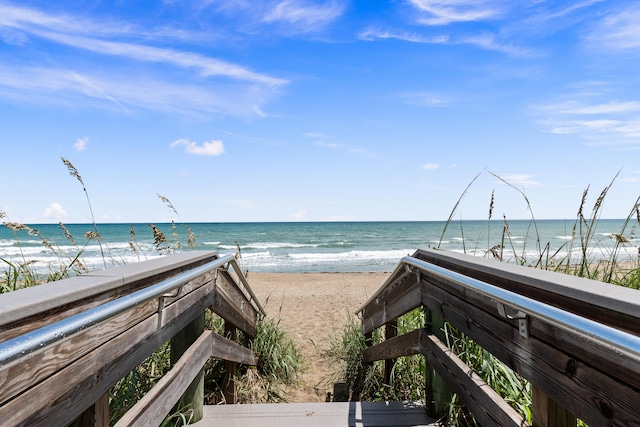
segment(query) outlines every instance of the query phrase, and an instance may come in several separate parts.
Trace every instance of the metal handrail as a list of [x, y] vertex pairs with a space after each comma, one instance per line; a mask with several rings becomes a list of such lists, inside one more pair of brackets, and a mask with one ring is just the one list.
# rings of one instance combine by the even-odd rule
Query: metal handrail
[[[640, 363], [640, 337], [563, 310], [553, 306], [464, 275], [407, 255], [402, 258], [395, 271], [385, 283], [383, 287], [390, 283], [399, 272], [408, 267], [415, 267], [422, 271], [444, 279], [485, 296], [495, 302], [519, 311], [528, 316], [540, 319], [557, 327], [578, 335], [595, 344], [604, 344], [610, 347], [615, 352]], [[379, 294], [375, 294], [369, 302], [374, 300]], [[363, 310], [367, 306], [365, 305], [359, 311]]]
[[161, 297], [167, 293], [212, 270], [217, 269], [231, 263], [238, 274], [249, 293], [260, 310], [265, 313], [248, 285], [233, 255], [225, 255], [212, 261], [167, 279], [148, 287], [100, 305], [58, 321], [0, 343], [0, 368], [19, 358], [30, 354], [36, 350], [56, 342], [107, 319], [130, 309], [135, 306]]

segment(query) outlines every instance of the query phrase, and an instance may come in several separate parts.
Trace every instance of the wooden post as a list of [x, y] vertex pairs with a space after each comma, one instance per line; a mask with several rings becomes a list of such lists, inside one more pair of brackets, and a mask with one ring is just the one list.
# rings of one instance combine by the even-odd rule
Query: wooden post
[[[237, 400], [235, 378], [237, 363], [230, 361], [224, 361], [225, 369], [223, 379], [223, 390], [226, 404], [235, 404]], [[237, 331], [236, 327], [225, 321], [225, 328], [224, 333], [226, 338], [235, 342]]]
[[[384, 383], [391, 386], [391, 374], [395, 363], [395, 359], [386, 359], [385, 362], [384, 379]], [[385, 340], [389, 339], [397, 335], [397, 319], [385, 324]]]
[[108, 392], [101, 396], [98, 400], [71, 423], [68, 427], [108, 427], [110, 423], [109, 416], [109, 403], [110, 393]]
[[546, 395], [542, 391], [532, 384], [532, 416], [533, 426], [538, 427], [575, 427], [577, 423], [577, 418]]
[[[427, 365], [426, 374], [426, 398], [427, 414], [432, 417], [438, 419], [444, 416], [448, 413], [449, 405], [451, 401], [453, 394], [451, 389], [444, 379], [431, 367]], [[426, 329], [444, 343], [446, 342], [444, 328], [444, 320], [441, 316], [426, 307]]]
[[[204, 332], [205, 320], [205, 314], [204, 311], [172, 338], [170, 344], [170, 357], [171, 365], [174, 365], [185, 352], [200, 336]], [[204, 369], [201, 369], [199, 373], [187, 389], [178, 402], [174, 410], [178, 411], [184, 408], [188, 408], [192, 409], [193, 413], [191, 420], [192, 423], [199, 421], [203, 418], [204, 392]]]

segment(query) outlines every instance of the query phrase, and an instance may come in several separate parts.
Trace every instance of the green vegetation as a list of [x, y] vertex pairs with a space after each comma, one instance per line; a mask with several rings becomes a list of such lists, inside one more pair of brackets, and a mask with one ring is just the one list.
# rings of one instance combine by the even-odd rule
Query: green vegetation
[[[572, 238], [559, 248], [552, 249], [550, 243], [541, 241], [533, 210], [525, 193], [502, 178], [494, 174], [498, 180], [512, 188], [521, 195], [531, 215], [528, 231], [535, 238], [536, 256], [532, 259], [527, 257], [526, 245], [518, 251], [513, 243], [508, 221], [504, 216], [500, 242], [491, 241], [491, 222], [494, 204], [494, 193], [491, 194], [487, 227], [487, 248], [484, 252], [486, 256], [502, 261], [510, 261], [525, 266], [565, 273], [640, 290], [640, 248], [632, 244], [632, 237], [638, 234], [640, 223], [640, 197], [636, 199], [620, 231], [612, 236], [615, 240], [615, 247], [606, 250], [606, 259], [595, 259], [595, 251], [603, 252], [603, 248], [596, 238], [596, 232], [604, 201], [615, 179], [600, 192], [589, 214], [585, 214], [587, 208], [588, 187], [583, 193], [575, 223], [572, 228]], [[426, 368], [423, 356], [404, 357], [397, 360], [388, 385], [384, 383], [384, 361], [364, 364], [363, 353], [367, 346], [366, 340], [356, 319], [352, 316], [347, 319], [343, 330], [333, 338], [326, 356], [339, 363], [336, 378], [346, 384], [349, 399], [357, 400], [412, 399], [424, 399], [424, 387], [426, 380]], [[446, 322], [444, 328], [447, 346], [527, 420], [531, 423], [531, 385], [494, 356]], [[477, 425], [476, 421], [454, 394], [450, 403], [446, 422], [452, 425]], [[418, 309], [398, 319], [398, 336], [424, 326], [424, 313]], [[442, 242], [464, 197], [477, 177], [476, 175], [457, 201], [441, 234]], [[623, 248], [631, 248], [637, 250], [638, 258], [621, 260], [620, 253]], [[381, 342], [382, 334], [379, 329], [373, 332], [371, 345]], [[464, 236], [463, 225], [460, 221], [460, 233]]]
[[[251, 344], [241, 333], [237, 338], [237, 342], [250, 347], [258, 354], [258, 367], [241, 367], [236, 373], [236, 384], [239, 400], [244, 403], [275, 402], [284, 400], [282, 386], [293, 384], [297, 379], [303, 363], [302, 354], [293, 341], [280, 327], [279, 319], [259, 319], [256, 339]], [[0, 218], [3, 225], [13, 231], [17, 247], [23, 252], [18, 232], [25, 231], [31, 236], [39, 238], [44, 247], [53, 252], [57, 261], [46, 274], [40, 273], [34, 268], [33, 262], [29, 261], [22, 255], [22, 262], [10, 261], [0, 257], [0, 272], [0, 294], [67, 278], [90, 271], [81, 258], [87, 245], [94, 241], [98, 243], [104, 267], [121, 265], [111, 255], [108, 246], [104, 244], [95, 221], [87, 189], [77, 169], [67, 160], [62, 157], [62, 162], [81, 185], [86, 197], [92, 219], [93, 229], [84, 234], [85, 241], [80, 247], [63, 222], [58, 225], [74, 248], [73, 254], [65, 252], [50, 239], [39, 231], [26, 225], [8, 221], [6, 212], [0, 210]], [[168, 341], [111, 388], [109, 401], [110, 423], [114, 424], [170, 370], [170, 346]], [[223, 388], [224, 362], [216, 359], [210, 359], [205, 366], [205, 404], [216, 404], [224, 401]], [[156, 225], [148, 224], [154, 235], [154, 246], [157, 254], [168, 255], [183, 248], [176, 223], [172, 219], [169, 239]], [[187, 425], [191, 417], [191, 408], [180, 408], [164, 420], [163, 426], [176, 426]], [[205, 327], [224, 336], [224, 320], [207, 309]], [[146, 259], [146, 254], [140, 249], [135, 228], [131, 225], [129, 247], [138, 256], [138, 260]], [[187, 237], [186, 244], [188, 249], [193, 249], [196, 242], [194, 232], [185, 225]], [[157, 194], [158, 198], [179, 218], [178, 212], [167, 197]], [[238, 258], [242, 257], [238, 246]]]

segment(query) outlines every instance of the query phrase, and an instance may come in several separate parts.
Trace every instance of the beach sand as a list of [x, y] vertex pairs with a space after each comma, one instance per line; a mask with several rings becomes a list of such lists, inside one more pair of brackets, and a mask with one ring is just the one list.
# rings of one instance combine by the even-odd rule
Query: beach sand
[[321, 350], [329, 348], [329, 338], [343, 329], [349, 314], [355, 313], [384, 282], [391, 273], [263, 273], [251, 272], [248, 276], [248, 281], [252, 289], [271, 318], [280, 318], [280, 324], [283, 329], [300, 347], [305, 357], [305, 366], [298, 385], [287, 389], [286, 399], [290, 402], [324, 402], [328, 393], [333, 391], [333, 371], [321, 356]]

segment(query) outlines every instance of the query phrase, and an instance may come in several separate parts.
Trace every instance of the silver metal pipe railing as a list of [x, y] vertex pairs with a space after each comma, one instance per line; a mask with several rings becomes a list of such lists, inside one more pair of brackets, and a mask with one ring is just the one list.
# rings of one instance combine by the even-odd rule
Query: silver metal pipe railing
[[[542, 320], [557, 327], [579, 335], [589, 342], [600, 345], [605, 345], [618, 355], [629, 358], [640, 363], [640, 337], [566, 311], [530, 298], [444, 268], [410, 256], [402, 258], [394, 272], [385, 283], [383, 287], [393, 281], [396, 275], [408, 266], [452, 282], [489, 298], [497, 304], [499, 313], [501, 304], [505, 306], [529, 316]], [[376, 299], [378, 294], [369, 299], [369, 303]], [[367, 306], [365, 305], [359, 311], [363, 310]], [[504, 311], [500, 314], [504, 315]]]
[[212, 261], [162, 281], [156, 284], [58, 321], [35, 330], [0, 343], [0, 368], [23, 356], [30, 354], [34, 351], [54, 343], [107, 319], [123, 312], [139, 304], [160, 298], [169, 292], [208, 272], [231, 264], [259, 310], [264, 314], [264, 310], [248, 285], [233, 255], [225, 255]]

